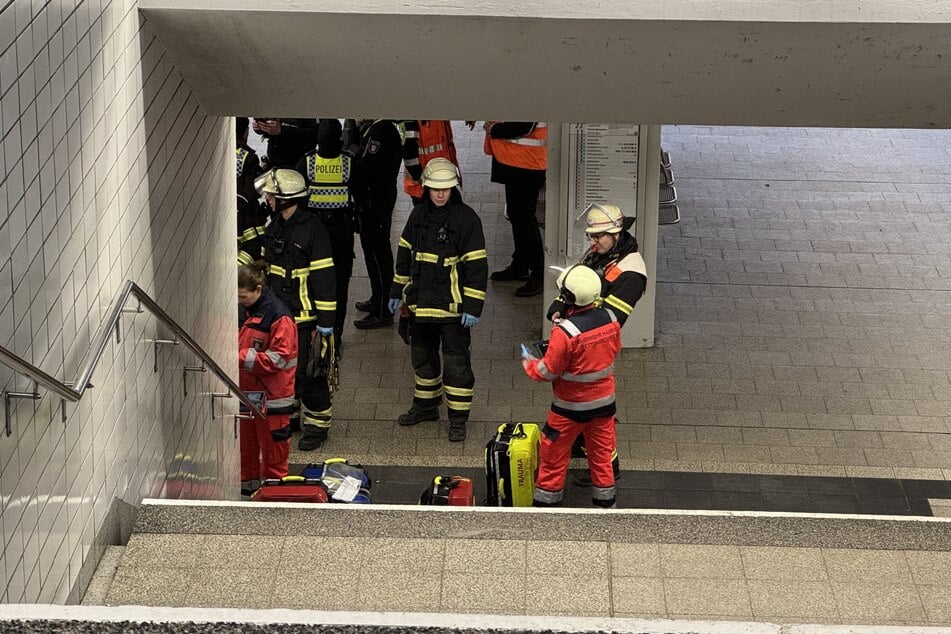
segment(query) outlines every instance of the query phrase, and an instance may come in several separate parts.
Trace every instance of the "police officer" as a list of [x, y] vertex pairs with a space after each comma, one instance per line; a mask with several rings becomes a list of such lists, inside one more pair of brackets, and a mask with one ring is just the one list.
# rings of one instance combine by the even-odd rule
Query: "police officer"
[[342, 151], [342, 126], [338, 119], [321, 119], [318, 130], [318, 149], [305, 157], [297, 164], [297, 171], [304, 175], [308, 188], [307, 208], [320, 220], [329, 235], [336, 279], [336, 309], [334, 331], [337, 341], [336, 350], [339, 356], [346, 311], [349, 285], [352, 274], [354, 258], [354, 212], [350, 186], [352, 171], [352, 157]]
[[[390, 291], [389, 310], [394, 314], [404, 302], [411, 313], [411, 358], [415, 374], [415, 387], [413, 403], [409, 411], [399, 416], [398, 423], [404, 427], [439, 419], [438, 408], [445, 390], [448, 412], [450, 441], [459, 442], [465, 440], [475, 381], [470, 358], [471, 328], [477, 324], [482, 313], [488, 274], [484, 236], [480, 219], [473, 209], [464, 203], [458, 190], [458, 174], [452, 162], [442, 157], [429, 161], [423, 173], [424, 200], [411, 211], [399, 241], [395, 273]], [[442, 348], [443, 364], [438, 355]]]
[[359, 122], [360, 140], [360, 152], [355, 156], [354, 175], [354, 196], [359, 211], [360, 227], [360, 238], [371, 288], [371, 296], [369, 300], [356, 303], [356, 309], [369, 312], [367, 316], [354, 322], [354, 326], [359, 329], [366, 329], [386, 327], [393, 324], [393, 313], [387, 308], [387, 294], [393, 275], [393, 254], [390, 238], [393, 212], [397, 196], [397, 179], [402, 159], [401, 134], [396, 121], [363, 119]]
[[[637, 241], [630, 231], [635, 221], [635, 217], [625, 217], [618, 206], [609, 204], [593, 204], [588, 206], [585, 221], [585, 231], [590, 247], [583, 257], [582, 262], [597, 272], [602, 281], [603, 304], [613, 310], [622, 327], [646, 289], [647, 277], [646, 265], [638, 250]], [[547, 312], [549, 320], [557, 321], [566, 312], [564, 298], [558, 296]], [[590, 486], [590, 478], [586, 472], [574, 477], [573, 484], [580, 486]], [[616, 449], [612, 455], [615, 478], [621, 475]], [[584, 456], [583, 446], [576, 443], [573, 454], [579, 457]]]
[[[258, 193], [255, 187], [255, 180], [262, 172], [257, 154], [248, 144], [249, 119], [245, 117], [236, 117], [236, 161], [238, 250], [250, 253], [259, 253], [263, 244], [264, 227], [268, 217], [267, 207], [258, 203]], [[250, 261], [244, 262], [239, 259], [239, 263], [250, 265]]]
[[328, 436], [332, 414], [327, 376], [312, 376], [308, 369], [312, 355], [332, 338], [336, 305], [335, 277], [330, 242], [326, 230], [317, 218], [306, 210], [308, 190], [303, 176], [294, 170], [278, 169], [265, 173], [262, 190], [273, 214], [265, 232], [264, 258], [269, 264], [267, 284], [291, 311], [297, 324], [299, 344], [295, 390], [300, 407], [296, 415], [301, 419], [302, 433], [298, 446], [301, 451], [311, 451], [321, 446]]
[[595, 305], [601, 291], [601, 280], [596, 272], [583, 264], [577, 264], [561, 273], [557, 283], [565, 314], [552, 328], [549, 344], [543, 358], [539, 360], [523, 348], [523, 369], [532, 380], [552, 382], [553, 400], [542, 435], [539, 470], [533, 500], [534, 506], [555, 506], [561, 502], [573, 441], [582, 434], [588, 451], [589, 469], [593, 483], [592, 499], [595, 507], [612, 508], [616, 505], [615, 479], [612, 467], [612, 452], [616, 444], [615, 429], [616, 398], [613, 363], [621, 347], [620, 326], [613, 310]]

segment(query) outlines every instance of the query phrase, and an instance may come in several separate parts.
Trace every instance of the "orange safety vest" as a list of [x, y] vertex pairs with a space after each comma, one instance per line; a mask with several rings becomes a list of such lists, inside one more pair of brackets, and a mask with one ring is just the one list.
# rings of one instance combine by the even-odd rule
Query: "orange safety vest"
[[486, 134], [485, 146], [492, 151], [488, 152], [500, 163], [514, 167], [536, 170], [545, 170], [547, 166], [547, 125], [543, 122], [537, 122], [530, 133], [521, 137], [510, 139], [495, 139]]
[[[450, 122], [445, 120], [430, 120], [426, 121], [418, 121], [419, 127], [419, 136], [417, 140], [419, 149], [418, 158], [420, 167], [424, 169], [428, 162], [435, 158], [446, 158], [458, 167], [451, 126]], [[408, 171], [404, 169], [404, 176], [403, 187], [405, 192], [412, 197], [421, 198], [425, 190], [421, 184], [413, 181]]]

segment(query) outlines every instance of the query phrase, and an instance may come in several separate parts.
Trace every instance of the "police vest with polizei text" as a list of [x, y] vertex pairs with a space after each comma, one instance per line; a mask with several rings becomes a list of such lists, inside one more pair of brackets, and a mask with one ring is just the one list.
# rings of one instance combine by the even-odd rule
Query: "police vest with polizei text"
[[318, 209], [327, 210], [347, 208], [350, 204], [349, 185], [351, 170], [351, 157], [345, 154], [332, 158], [323, 158], [316, 154], [312, 154], [307, 157], [306, 166], [309, 192], [308, 205], [309, 209]]

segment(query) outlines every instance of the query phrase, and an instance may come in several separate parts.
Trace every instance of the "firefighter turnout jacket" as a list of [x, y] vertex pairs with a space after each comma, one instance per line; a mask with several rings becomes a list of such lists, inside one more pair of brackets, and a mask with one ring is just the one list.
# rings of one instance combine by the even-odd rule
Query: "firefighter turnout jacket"
[[484, 237], [480, 220], [474, 210], [463, 202], [455, 189], [446, 205], [437, 208], [427, 196], [411, 213], [399, 241], [393, 282], [390, 293], [390, 298], [401, 298], [418, 321], [457, 321], [463, 312], [478, 317], [482, 314], [486, 291], [488, 270]]
[[637, 250], [636, 240], [627, 232], [621, 232], [617, 245], [611, 252], [603, 255], [591, 251], [583, 258], [583, 263], [595, 270], [602, 279], [602, 305], [611, 308], [615, 313], [619, 322], [622, 326], [630, 315], [634, 307], [646, 289], [647, 276], [646, 265], [641, 255]]
[[526, 373], [535, 381], [549, 381], [553, 383], [552, 412], [575, 422], [583, 423], [596, 418], [612, 416], [616, 413], [615, 386], [613, 363], [621, 347], [620, 326], [614, 313], [608, 309], [591, 306], [580, 308], [568, 308], [568, 317], [553, 326], [548, 348], [543, 358], [526, 364]]
[[336, 286], [330, 242], [326, 230], [319, 219], [301, 206], [286, 221], [280, 213], [273, 214], [265, 230], [263, 255], [268, 264], [267, 284], [290, 310], [299, 327], [333, 327], [336, 307], [335, 290]]
[[298, 332], [291, 313], [269, 288], [264, 287], [258, 301], [246, 308], [246, 317], [239, 331], [239, 379], [241, 389], [247, 391], [264, 391], [267, 398], [267, 415], [288, 414], [293, 410], [295, 376], [298, 352]]
[[453, 138], [451, 123], [445, 120], [408, 120], [404, 122], [405, 128], [403, 147], [404, 178], [403, 185], [404, 191], [413, 198], [421, 198], [424, 191], [420, 181], [423, 169], [433, 158], [444, 158], [451, 161], [459, 169]]

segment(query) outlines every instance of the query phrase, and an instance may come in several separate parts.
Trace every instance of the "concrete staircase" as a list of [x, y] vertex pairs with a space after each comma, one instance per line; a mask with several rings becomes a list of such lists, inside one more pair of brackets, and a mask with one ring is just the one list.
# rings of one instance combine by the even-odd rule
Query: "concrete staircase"
[[[882, 625], [914, 625], [921, 631], [951, 624], [951, 521], [946, 519], [703, 511], [620, 511], [469, 508], [457, 509], [388, 505], [369, 506], [264, 504], [151, 500], [141, 506], [127, 547], [104, 556], [100, 569], [105, 579], [115, 569], [111, 584], [93, 583], [83, 604], [95, 602], [94, 591], [106, 606], [76, 616], [77, 621], [147, 620], [170, 628], [139, 631], [173, 631], [181, 621], [208, 623], [211, 631], [229, 631], [223, 622], [282, 625], [279, 631], [310, 631], [304, 625], [324, 624], [322, 631], [363, 632], [553, 631], [558, 632], [781, 632], [858, 631], [882, 631]], [[0, 622], [10, 614], [7, 605], [0, 612]]]

